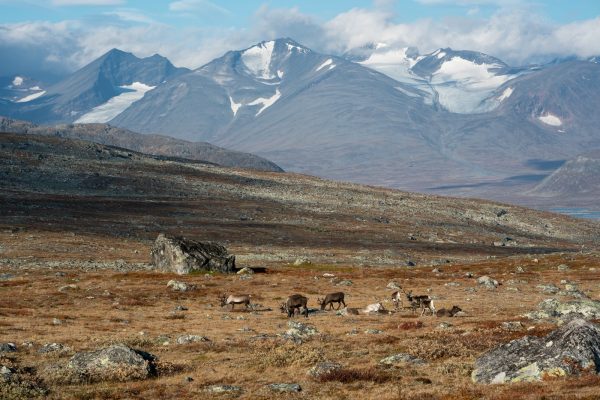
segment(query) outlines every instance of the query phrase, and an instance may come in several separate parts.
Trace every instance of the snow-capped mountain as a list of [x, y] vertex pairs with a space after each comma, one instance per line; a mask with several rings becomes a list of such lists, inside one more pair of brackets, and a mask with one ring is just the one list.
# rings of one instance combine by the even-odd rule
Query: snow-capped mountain
[[186, 69], [176, 68], [165, 58], [157, 55], [141, 59], [129, 53], [114, 49], [56, 84], [50, 86], [45, 90], [14, 101], [19, 105], [13, 107], [12, 116], [36, 122], [50, 123], [61, 122], [105, 122], [113, 118], [125, 109], [134, 101], [142, 97], [145, 92], [164, 81], [187, 71]]
[[533, 184], [551, 172], [539, 166], [552, 164], [600, 146], [599, 125], [600, 65], [592, 60], [557, 61], [547, 65], [513, 68], [496, 58], [477, 52], [440, 49], [422, 56], [412, 48], [395, 48], [379, 43], [349, 52], [342, 57], [318, 53], [290, 39], [264, 41], [243, 50], [231, 51], [193, 71], [174, 69], [167, 60], [156, 57], [142, 60], [115, 51], [114, 60], [107, 55], [58, 84], [47, 88], [47, 93], [32, 102], [16, 103], [0, 99], [0, 113], [41, 122], [110, 120], [110, 124], [144, 133], [159, 133], [194, 141], [208, 141], [217, 145], [266, 157], [287, 170], [314, 174], [330, 178], [416, 190], [489, 197], [525, 182]]

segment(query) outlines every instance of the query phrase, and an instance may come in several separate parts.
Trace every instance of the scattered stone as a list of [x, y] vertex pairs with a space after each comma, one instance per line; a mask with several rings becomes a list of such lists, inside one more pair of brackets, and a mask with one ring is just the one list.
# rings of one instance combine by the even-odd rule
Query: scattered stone
[[0, 343], [0, 353], [16, 352], [17, 350], [17, 348], [15, 344], [13, 343]]
[[[467, 313], [463, 311], [458, 311], [460, 312], [455, 313], [453, 317], [466, 317], [467, 315]], [[471, 299], [466, 299], [469, 300]]]
[[325, 273], [324, 272], [323, 277], [325, 277], [328, 278], [326, 277], [332, 278], [330, 277], [335, 277], [335, 275], [331, 273]]
[[525, 268], [522, 266], [517, 266], [516, 271], [518, 273], [525, 273]]
[[382, 330], [376, 329], [368, 329], [363, 332], [366, 334], [382, 334], [383, 332]]
[[496, 212], [496, 216], [499, 218], [509, 213], [507, 212], [509, 211], [504, 210], [506, 209], [502, 209]]
[[449, 282], [444, 285], [447, 287], [456, 287], [460, 286], [460, 283], [456, 282]]
[[13, 370], [5, 366], [0, 366], [0, 381], [6, 382], [10, 382], [14, 372]]
[[63, 286], [59, 288], [60, 293], [61, 292], [65, 292], [71, 290], [77, 290], [80, 288], [75, 284], [70, 284]]
[[226, 248], [219, 244], [211, 242], [199, 242], [182, 237], [170, 236], [160, 233], [157, 238], [151, 249], [151, 257], [153, 265], [159, 269], [170, 272], [174, 272], [180, 275], [187, 274], [194, 271], [206, 270], [227, 273], [231, 273], [235, 271], [235, 255], [229, 255]]
[[203, 336], [197, 335], [192, 335], [189, 334], [180, 336], [176, 339], [176, 343], [180, 345], [188, 344], [193, 343], [204, 342], [209, 341], [209, 339]]
[[582, 319], [577, 318], [560, 327], [543, 338], [527, 336], [499, 346], [483, 354], [477, 359], [471, 376], [473, 381], [479, 383], [508, 383], [534, 381], [539, 381], [549, 377], [556, 377], [600, 370], [600, 330], [597, 326]]
[[387, 284], [386, 288], [393, 290], [400, 290], [401, 288], [401, 287], [398, 283], [394, 281], [391, 281]]
[[15, 276], [14, 274], [7, 273], [4, 273], [0, 274], [0, 281], [5, 281], [10, 280], [16, 277]]
[[188, 309], [187, 307], [180, 305], [179, 305], [174, 308], [174, 311], [187, 311]]
[[519, 321], [506, 321], [501, 324], [502, 329], [513, 332], [523, 330], [524, 328], [523, 324]]
[[293, 265], [296, 266], [309, 265], [313, 263], [309, 260], [310, 259], [305, 258], [298, 258], [294, 261]]
[[536, 286], [536, 288], [546, 294], [557, 294], [560, 290], [558, 287], [553, 284], [540, 284]]
[[438, 268], [434, 268], [432, 271], [432, 273], [441, 273], [441, 270]]
[[188, 284], [184, 282], [174, 280], [170, 280], [167, 284], [167, 288], [168, 287], [172, 288], [173, 291], [178, 291], [182, 292], [191, 291], [196, 289], [196, 285], [192, 284]]
[[61, 271], [59, 271], [55, 273], [55, 276], [58, 277], [65, 277], [66, 275], [66, 273]]
[[439, 324], [438, 325], [438, 329], [448, 329], [452, 327], [453, 325], [447, 322], [443, 322]]
[[250, 274], [241, 274], [239, 277], [240, 280], [250, 280], [254, 277]]
[[463, 275], [467, 278], [471, 278], [473, 277], [473, 273], [469, 272], [467, 272]]
[[358, 329], [354, 328], [353, 329], [346, 334], [346, 335], [351, 336], [357, 335], [359, 333]]
[[285, 333], [283, 336], [289, 339], [300, 343], [304, 340], [308, 339], [311, 337], [319, 334], [318, 330], [312, 325], [298, 322], [294, 321], [289, 321], [288, 324], [289, 329]]
[[183, 380], [188, 383], [195, 381], [194, 380], [192, 377], [188, 376]]
[[62, 322], [61, 320], [57, 318], [53, 318], [52, 323], [54, 325], [61, 325], [63, 324], [63, 320]]
[[561, 302], [555, 299], [546, 299], [538, 304], [539, 311], [535, 311], [525, 314], [526, 317], [536, 320], [538, 319], [561, 318], [573, 314], [587, 320], [596, 319], [600, 319], [600, 301], [588, 299], [574, 300], [566, 302]]
[[67, 346], [63, 344], [59, 343], [50, 343], [48, 344], [44, 344], [39, 350], [38, 348], [38, 353], [43, 354], [57, 352], [66, 352], [70, 350], [71, 349]]
[[325, 375], [338, 371], [342, 370], [342, 365], [338, 363], [326, 361], [318, 363], [309, 369], [307, 373], [310, 376], [314, 378], [318, 378]]
[[480, 285], [484, 286], [486, 289], [491, 290], [496, 289], [499, 285], [498, 281], [497, 281], [493, 279], [488, 276], [482, 276], [477, 279], [477, 283]]
[[237, 271], [237, 274], [240, 275], [249, 275], [254, 274], [254, 272], [251, 268], [247, 267], [245, 267]]
[[414, 261], [408, 260], [406, 263], [407, 266], [410, 267], [416, 266], [416, 263]]
[[274, 383], [267, 385], [269, 389], [270, 389], [275, 392], [299, 392], [302, 390], [300, 385], [299, 384], [291, 383]]
[[408, 363], [413, 364], [425, 364], [426, 361], [418, 357], [405, 353], [400, 353], [391, 355], [380, 360], [379, 363], [383, 365], [387, 365], [394, 366], [400, 364]]
[[558, 271], [566, 271], [570, 269], [571, 268], [567, 265], [565, 264], [560, 264], [557, 268]]
[[242, 388], [240, 386], [228, 385], [212, 385], [205, 388], [205, 391], [212, 393], [240, 393], [242, 392]]
[[350, 280], [346, 279], [347, 280], [342, 280], [336, 283], [337, 286], [350, 286], [354, 283]]

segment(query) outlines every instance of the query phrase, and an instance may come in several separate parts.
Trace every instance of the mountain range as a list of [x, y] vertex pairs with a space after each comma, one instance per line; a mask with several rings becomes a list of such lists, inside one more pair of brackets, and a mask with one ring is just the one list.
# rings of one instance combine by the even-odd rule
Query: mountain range
[[600, 67], [595, 57], [586, 60], [566, 59], [543, 65], [513, 67], [492, 56], [472, 51], [458, 51], [446, 48], [422, 55], [412, 48], [398, 49], [379, 43], [336, 56], [318, 53], [288, 38], [262, 42], [244, 50], [232, 51], [194, 70], [177, 68], [159, 55], [142, 59], [115, 49], [31, 99], [2, 96], [0, 114], [44, 124], [104, 122], [136, 132], [167, 135], [184, 140], [201, 141], [265, 157], [285, 169], [331, 178], [412, 190], [498, 199], [525, 202], [526, 195], [535, 196], [534, 187], [566, 161], [600, 147], [600, 117], [596, 111], [599, 107]]

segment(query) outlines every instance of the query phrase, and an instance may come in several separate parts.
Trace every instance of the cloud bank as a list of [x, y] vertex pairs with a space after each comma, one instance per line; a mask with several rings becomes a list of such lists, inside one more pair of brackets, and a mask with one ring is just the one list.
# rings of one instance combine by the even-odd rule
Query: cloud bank
[[[514, 66], [569, 56], [587, 57], [600, 55], [600, 17], [561, 25], [548, 20], [536, 14], [534, 9], [518, 9], [502, 7], [488, 19], [476, 15], [438, 19], [423, 19], [408, 23], [398, 23], [389, 1], [378, 0], [371, 9], [354, 8], [323, 21], [296, 8], [284, 9], [261, 6], [252, 18], [249, 28], [181, 28], [157, 22], [135, 10], [129, 9], [104, 13], [107, 20], [100, 24], [91, 24], [87, 21], [33, 22], [0, 25], [0, 52], [3, 62], [0, 66], [0, 75], [25, 74], [40, 68], [49, 76], [57, 76], [81, 67], [112, 48], [118, 48], [143, 57], [158, 53], [171, 59], [176, 65], [196, 68], [229, 50], [245, 48], [259, 41], [282, 37], [290, 37], [318, 51], [338, 54], [371, 43], [381, 42], [400, 47], [410, 46], [418, 48], [422, 54], [443, 47], [480, 51], [497, 57]], [[173, 12], [215, 4], [208, 1], [182, 0], [172, 3]], [[461, 0], [466, 5], [511, 3], [511, 0]], [[56, 0], [55, 3], [121, 3], [117, 0]], [[424, 3], [449, 3], [445, 0], [419, 0]]]

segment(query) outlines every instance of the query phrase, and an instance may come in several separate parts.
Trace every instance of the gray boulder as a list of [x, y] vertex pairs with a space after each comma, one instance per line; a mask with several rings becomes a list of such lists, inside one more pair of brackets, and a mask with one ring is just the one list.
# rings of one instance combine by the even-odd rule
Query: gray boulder
[[302, 390], [300, 385], [298, 384], [282, 383], [274, 383], [268, 385], [268, 388], [275, 392], [299, 392]]
[[15, 344], [13, 343], [0, 343], [0, 353], [16, 352], [17, 350], [17, 348]]
[[555, 299], [546, 299], [538, 304], [539, 311], [528, 312], [525, 316], [531, 319], [563, 318], [570, 315], [576, 315], [587, 320], [596, 319], [600, 319], [600, 301], [588, 299], [583, 299], [561, 302]]
[[490, 290], [496, 289], [499, 285], [498, 281], [497, 281], [493, 279], [488, 276], [482, 276], [477, 279], [478, 284], [483, 286]]
[[383, 365], [387, 365], [391, 366], [408, 363], [415, 364], [425, 364], [426, 361], [418, 357], [416, 357], [406, 353], [400, 353], [388, 356], [380, 360], [379, 363]]
[[38, 353], [42, 354], [51, 353], [62, 353], [67, 352], [71, 349], [69, 347], [63, 344], [59, 343], [47, 343], [49, 344], [44, 344], [39, 350], [38, 348]]
[[578, 318], [560, 327], [543, 338], [527, 336], [497, 347], [483, 354], [477, 359], [471, 376], [473, 381], [479, 383], [510, 383], [528, 381], [540, 381], [547, 377], [555, 377], [581, 373], [582, 371], [600, 372], [600, 329], [597, 325]]
[[181, 275], [196, 271], [213, 271], [225, 273], [231, 273], [235, 272], [235, 255], [229, 255], [226, 248], [219, 244], [211, 242], [199, 242], [182, 237], [168, 236], [160, 233], [151, 249], [151, 256], [152, 262], [158, 269], [170, 272], [174, 272]]
[[242, 392], [242, 388], [238, 386], [230, 385], [212, 385], [205, 388], [205, 391], [212, 393], [218, 394], [221, 393], [240, 393]]
[[312, 337], [319, 334], [319, 332], [313, 325], [309, 324], [302, 323], [294, 321], [288, 321], [288, 329], [282, 336], [287, 339], [292, 340], [299, 343]]
[[318, 378], [324, 375], [326, 375], [343, 369], [343, 366], [341, 364], [334, 362], [327, 361], [318, 363], [309, 369], [307, 373], [310, 376], [314, 378]]
[[111, 346], [95, 351], [77, 353], [71, 358], [63, 372], [65, 377], [68, 382], [90, 382], [113, 381], [122, 381], [144, 379], [156, 375], [156, 369], [155, 367], [156, 357], [148, 353], [141, 351], [132, 349], [123, 344], [116, 344]]
[[182, 292], [191, 291], [196, 289], [196, 285], [174, 280], [170, 280], [167, 284], [167, 287], [169, 287], [174, 291], [178, 291]]
[[176, 339], [176, 343], [181, 345], [184, 344], [203, 342], [209, 341], [209, 339], [203, 336], [197, 335], [192, 335], [189, 334], [180, 336]]

